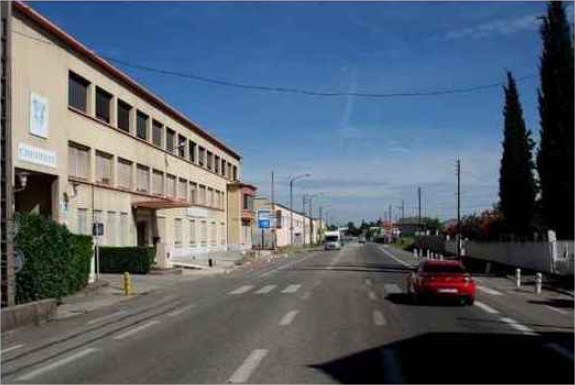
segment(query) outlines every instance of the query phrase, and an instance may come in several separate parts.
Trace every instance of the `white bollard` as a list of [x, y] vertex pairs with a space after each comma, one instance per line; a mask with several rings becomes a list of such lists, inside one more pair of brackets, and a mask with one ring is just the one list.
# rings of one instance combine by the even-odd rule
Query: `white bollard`
[[521, 270], [520, 268], [516, 268], [516, 287], [519, 288], [521, 287]]
[[430, 251], [428, 248], [426, 251], [426, 258], [429, 259], [430, 257]]
[[537, 274], [536, 272], [536, 294], [541, 294], [542, 284], [542, 274], [538, 272]]
[[418, 257], [418, 253], [416, 248], [414, 248], [413, 251], [413, 255], [414, 259], [417, 259]]

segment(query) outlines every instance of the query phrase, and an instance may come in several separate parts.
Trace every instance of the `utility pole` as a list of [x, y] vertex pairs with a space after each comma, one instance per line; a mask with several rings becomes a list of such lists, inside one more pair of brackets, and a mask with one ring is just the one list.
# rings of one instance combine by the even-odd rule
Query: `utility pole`
[[404, 200], [402, 200], [401, 209], [402, 214], [402, 218], [405, 218], [405, 209]]
[[322, 210], [322, 206], [320, 206], [319, 209], [319, 222], [320, 236], [322, 235], [323, 231], [321, 230], [324, 227], [322, 221], [323, 223]]
[[418, 230], [421, 231], [421, 189], [422, 188], [418, 187], [418, 225]]
[[272, 169], [271, 174], [271, 203], [272, 219], [271, 238], [272, 250], [275, 250], [275, 230], [277, 225], [276, 222], [275, 204], [274, 195], [274, 172]]
[[456, 163], [457, 181], [457, 258], [460, 259], [461, 257], [461, 220], [460, 216], [461, 200], [460, 179], [461, 169], [460, 161], [458, 158]]

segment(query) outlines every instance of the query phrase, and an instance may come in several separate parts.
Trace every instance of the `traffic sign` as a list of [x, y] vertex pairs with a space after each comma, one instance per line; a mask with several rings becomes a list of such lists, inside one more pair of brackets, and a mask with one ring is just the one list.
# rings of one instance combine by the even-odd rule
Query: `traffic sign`
[[271, 226], [271, 211], [268, 209], [259, 209], [257, 214], [258, 222], [258, 227], [261, 228], [270, 228]]

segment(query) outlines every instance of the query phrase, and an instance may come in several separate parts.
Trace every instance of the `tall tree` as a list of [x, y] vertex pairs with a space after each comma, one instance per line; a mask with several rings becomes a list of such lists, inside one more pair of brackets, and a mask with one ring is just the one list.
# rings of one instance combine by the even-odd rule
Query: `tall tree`
[[574, 225], [574, 112], [574, 60], [572, 36], [562, 1], [553, 1], [548, 4], [547, 13], [542, 19], [540, 33], [543, 45], [540, 67], [539, 109], [541, 126], [539, 151], [537, 158], [537, 166], [540, 180], [542, 213], [546, 226], [557, 231], [559, 237], [573, 239]]
[[505, 97], [504, 115], [503, 150], [500, 168], [499, 193], [500, 201], [500, 207], [507, 225], [512, 232], [518, 235], [527, 235], [530, 229], [535, 207], [535, 201], [536, 187], [533, 174], [535, 166], [532, 157], [533, 142], [530, 137], [530, 131], [526, 130], [523, 114], [515, 81], [512, 74], [507, 72], [507, 85], [504, 89]]

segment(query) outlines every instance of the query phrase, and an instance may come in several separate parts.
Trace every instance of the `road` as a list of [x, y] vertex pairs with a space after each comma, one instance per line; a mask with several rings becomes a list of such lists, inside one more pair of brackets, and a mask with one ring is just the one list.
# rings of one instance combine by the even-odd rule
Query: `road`
[[244, 268], [227, 275], [199, 279], [98, 311], [25, 330], [2, 338], [2, 382], [11, 383], [573, 383], [573, 306], [557, 313], [552, 310], [528, 312], [518, 304], [521, 298], [489, 288], [485, 282], [474, 306], [443, 304], [414, 305], [404, 294], [404, 278], [411, 262], [409, 254], [383, 245], [350, 243], [338, 251], [313, 251], [249, 269]]

